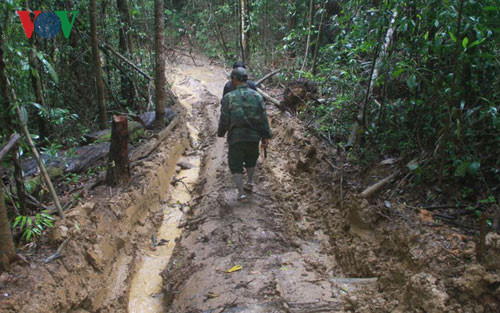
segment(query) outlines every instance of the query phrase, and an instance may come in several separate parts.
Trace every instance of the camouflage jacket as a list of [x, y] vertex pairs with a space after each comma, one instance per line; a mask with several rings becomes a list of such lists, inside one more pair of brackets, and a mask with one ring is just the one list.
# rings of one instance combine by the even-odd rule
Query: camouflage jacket
[[[231, 81], [228, 81], [225, 85], [223, 91], [223, 97], [228, 93], [233, 91], [236, 90]], [[255, 90], [257, 89], [257, 87], [253, 81], [249, 80], [247, 80], [248, 89], [249, 88]]]
[[227, 140], [230, 145], [238, 142], [258, 142], [262, 138], [268, 139], [272, 137], [270, 129], [265, 106], [262, 96], [255, 91], [249, 88], [246, 83], [237, 87], [237, 89], [225, 95], [222, 100], [221, 113], [218, 129], [218, 136], [223, 138], [226, 132], [228, 132], [228, 136]]

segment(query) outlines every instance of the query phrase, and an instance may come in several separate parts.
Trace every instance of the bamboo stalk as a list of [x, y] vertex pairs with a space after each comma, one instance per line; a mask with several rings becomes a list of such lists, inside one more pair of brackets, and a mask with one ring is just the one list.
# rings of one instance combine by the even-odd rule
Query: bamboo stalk
[[[21, 130], [25, 136], [29, 146], [36, 160], [43, 178], [49, 189], [49, 191], [53, 200], [59, 215], [63, 219], [65, 219], [64, 213], [58, 197], [56, 192], [51, 181], [50, 177], [36, 148], [32, 140], [28, 129], [26, 125], [23, 121], [22, 113], [20, 107], [16, 104], [16, 113], [18, 117], [20, 124]], [[17, 101], [17, 97], [14, 90], [11, 87], [10, 89], [15, 103]], [[10, 87], [10, 83], [7, 77], [6, 83], [8, 88]]]

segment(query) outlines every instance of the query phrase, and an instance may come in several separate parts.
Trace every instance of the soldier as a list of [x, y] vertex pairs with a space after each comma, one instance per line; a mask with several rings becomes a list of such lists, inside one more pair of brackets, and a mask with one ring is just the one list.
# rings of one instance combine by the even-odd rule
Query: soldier
[[[228, 81], [225, 85], [223, 91], [223, 97], [228, 93], [235, 90], [236, 88], [232, 83], [232, 81]], [[233, 70], [240, 67], [246, 69], [246, 68], [243, 62], [239, 61], [233, 64]], [[249, 80], [247, 80], [247, 83], [248, 87], [254, 90], [256, 90], [257, 87], [253, 81]]]
[[[253, 184], [253, 177], [255, 173], [255, 168], [259, 154], [259, 141], [262, 141], [262, 146], [267, 148], [268, 140], [272, 137], [263, 99], [261, 95], [248, 87], [247, 81], [248, 77], [247, 71], [241, 67], [236, 67], [231, 74], [231, 84], [236, 87], [236, 90], [225, 95], [222, 101], [221, 114], [217, 133], [218, 137], [223, 137], [228, 133], [227, 140], [229, 145], [228, 158], [228, 164], [232, 174], [238, 190], [238, 200], [243, 201], [248, 198], [244, 191], [252, 192]], [[246, 167], [247, 181], [243, 186], [243, 167]]]

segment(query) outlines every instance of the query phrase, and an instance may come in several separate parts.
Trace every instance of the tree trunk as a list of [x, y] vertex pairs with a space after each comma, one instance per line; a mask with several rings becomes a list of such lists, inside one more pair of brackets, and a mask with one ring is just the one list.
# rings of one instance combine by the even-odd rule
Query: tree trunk
[[22, 168], [21, 162], [18, 153], [18, 149], [19, 145], [17, 143], [12, 155], [14, 167], [14, 177], [19, 204], [19, 208], [20, 212], [24, 214], [27, 213], [26, 204], [26, 189], [24, 183]]
[[[117, 7], [120, 14], [122, 21], [121, 26], [119, 32], [119, 43], [120, 53], [128, 57], [132, 52], [130, 29], [131, 22], [129, 12], [128, 0], [117, 0]], [[126, 99], [128, 108], [134, 108], [134, 85], [127, 75], [121, 73], [121, 91], [123, 99]]]
[[240, 52], [242, 61], [246, 64], [247, 67], [250, 67], [250, 58], [249, 35], [248, 11], [247, 0], [240, 0], [240, 40], [241, 48]]
[[323, 25], [324, 16], [326, 11], [325, 9], [326, 1], [322, 7], [322, 10], [319, 25], [318, 32], [316, 40], [313, 58], [312, 72], [315, 76], [317, 71], [316, 72], [317, 57], [319, 49], [322, 31]]
[[[287, 11], [287, 30], [290, 32], [296, 28], [297, 24], [297, 15], [296, 0], [288, 0], [287, 2], [288, 4]], [[296, 52], [294, 49], [290, 49], [289, 52], [289, 56], [293, 58], [296, 56]]]
[[[0, 273], [3, 266], [3, 270], [8, 271], [9, 267], [10, 261], [14, 259], [15, 255], [15, 250], [9, 223], [7, 213], [6, 207], [4, 201], [4, 193], [2, 189], [0, 189]], [[3, 157], [14, 147], [21, 137], [17, 134], [11, 137], [7, 145], [0, 149], [0, 163]]]
[[90, 15], [91, 37], [92, 54], [97, 92], [99, 112], [99, 129], [107, 129], [107, 120], [106, 103], [104, 90], [103, 75], [101, 64], [100, 56], [98, 46], [97, 28], [96, 13], [96, 0], [90, 0], [90, 9], [89, 7]]
[[[46, 109], [45, 100], [43, 94], [42, 87], [42, 83], [38, 64], [36, 54], [37, 49], [36, 47], [35, 36], [30, 39], [31, 46], [31, 50], [29, 58], [29, 64], [31, 69], [30, 73], [32, 85], [35, 93], [35, 101], [44, 109]], [[44, 144], [44, 139], [48, 137], [49, 133], [49, 128], [44, 117], [40, 116], [40, 114], [36, 114], [36, 121], [38, 125], [40, 140]]]
[[[64, 219], [64, 215], [58, 198], [49, 176], [42, 161], [38, 152], [33, 142], [30, 134], [28, 130], [27, 125], [23, 121], [23, 115], [21, 111], [20, 106], [15, 106], [15, 110], [17, 115], [19, 124], [22, 132], [25, 136], [29, 146], [39, 166], [39, 168], [43, 178], [49, 189], [49, 191], [54, 201], [56, 207], [60, 216]], [[5, 105], [9, 105], [9, 98], [8, 94], [10, 86], [10, 83], [8, 79], [5, 74], [5, 64], [3, 58], [3, 38], [2, 29], [0, 26], [0, 71], [1, 91], [4, 99]], [[12, 88], [11, 91], [14, 103], [17, 103], [17, 98], [15, 93]], [[24, 197], [24, 190], [23, 195]]]
[[[13, 154], [14, 174], [14, 178], [19, 201], [20, 209], [22, 213], [26, 212], [25, 189], [23, 178], [21, 164], [17, 152], [17, 144], [15, 150]], [[10, 101], [8, 93], [8, 81], [7, 77], [5, 73], [5, 66], [3, 48], [3, 30], [0, 24], [0, 84], [4, 107], [5, 112], [9, 112], [10, 108]], [[15, 129], [11, 119], [8, 116], [5, 120], [6, 126], [10, 134], [15, 134]]]
[[156, 103], [155, 107], [156, 115], [156, 121], [157, 127], [163, 127], [166, 113], [166, 103], [167, 99], [166, 88], [165, 60], [164, 45], [164, 39], [164, 5], [163, 0], [155, 0], [154, 5], [155, 3], [155, 81]]
[[128, 140], [129, 138], [127, 116], [113, 116], [112, 125], [111, 141], [109, 155], [107, 174], [107, 185], [122, 185], [128, 183], [131, 177], [130, 170], [130, 164], [128, 154]]
[[227, 46], [224, 37], [222, 33], [218, 21], [217, 23], [217, 18], [213, 9], [213, 7], [212, 0], [210, 0], [209, 6], [211, 14], [213, 18], [217, 33], [220, 44], [223, 50], [224, 56], [225, 56], [227, 60], [229, 60], [229, 56]]
[[393, 35], [395, 30], [395, 22], [398, 14], [397, 7], [394, 10], [390, 24], [385, 36], [385, 40], [382, 47], [381, 51], [379, 53], [379, 46], [377, 46], [377, 50], [375, 56], [374, 62], [369, 81], [368, 91], [366, 96], [365, 101], [360, 107], [357, 117], [357, 119], [354, 125], [348, 140], [346, 147], [353, 147], [356, 142], [358, 136], [362, 131], [362, 127], [367, 123], [365, 113], [368, 100], [371, 96], [373, 92], [373, 86], [372, 82], [376, 80], [379, 75], [378, 62], [379, 57], [384, 58], [393, 39]]
[[11, 231], [6, 208], [4, 201], [4, 194], [3, 190], [0, 190], [0, 264], [3, 268], [3, 270], [8, 271], [10, 262], [15, 258], [16, 254], [14, 243], [12, 237]]
[[306, 45], [306, 50], [303, 63], [299, 74], [299, 79], [301, 78], [302, 74], [303, 71], [307, 62], [310, 46], [310, 42], [312, 27], [312, 18], [313, 4], [313, 0], [310, 0], [309, 16], [309, 20], [308, 33]]

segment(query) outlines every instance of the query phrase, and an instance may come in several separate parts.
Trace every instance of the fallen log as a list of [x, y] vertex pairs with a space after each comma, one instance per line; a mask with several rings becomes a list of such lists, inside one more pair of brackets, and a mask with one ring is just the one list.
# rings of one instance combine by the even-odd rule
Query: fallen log
[[281, 69], [278, 69], [274, 71], [269, 73], [260, 79], [255, 82], [255, 85], [258, 86], [266, 80], [275, 75], [281, 71]]
[[[84, 135], [85, 141], [87, 144], [94, 143], [101, 143], [110, 142], [111, 138], [111, 133], [112, 133], [111, 129], [101, 130], [96, 132]], [[140, 137], [144, 135], [144, 128], [140, 122], [133, 121], [128, 124], [128, 133], [129, 131], [131, 141], [137, 141]]]
[[12, 134], [8, 142], [0, 151], [0, 162], [6, 154], [11, 150], [20, 139], [21, 138], [19, 134], [15, 133], [16, 134]]
[[399, 175], [399, 170], [392, 174], [376, 183], [364, 190], [360, 195], [364, 198], [368, 198], [372, 196], [378, 192], [386, 185]]
[[131, 178], [129, 157], [128, 156], [128, 140], [129, 136], [128, 129], [128, 121], [126, 116], [118, 116], [114, 115], [112, 121], [112, 129], [107, 172], [107, 184], [112, 186], [123, 185], [129, 182]]
[[134, 152], [131, 158], [131, 161], [134, 162], [141, 160], [149, 156], [160, 144], [163, 141], [168, 137], [170, 133], [179, 122], [179, 116], [176, 116], [170, 123], [167, 128], [161, 131], [157, 134], [153, 136], [149, 142]]
[[[108, 155], [109, 149], [109, 143], [111, 139], [111, 130], [107, 130], [99, 131], [85, 136], [87, 142], [92, 144], [77, 147], [71, 154], [67, 152], [61, 152], [55, 157], [51, 157], [46, 154], [41, 154], [41, 157], [51, 177], [53, 176], [52, 171], [57, 176], [67, 173], [82, 173], [94, 166]], [[145, 133], [144, 128], [140, 122], [132, 121], [129, 125], [130, 140], [132, 143], [143, 137]], [[37, 174], [38, 170], [37, 161], [33, 158], [23, 160], [22, 168], [26, 178]], [[155, 111], [142, 113], [139, 117], [144, 123], [147, 129], [151, 129], [155, 119]], [[167, 110], [166, 123], [168, 123], [178, 115], [174, 110]], [[59, 168], [59, 171], [54, 170]]]
[[268, 94], [259, 88], [257, 88], [257, 91], [267, 100], [274, 104], [279, 108], [281, 108], [281, 103], [276, 99], [272, 97]]

